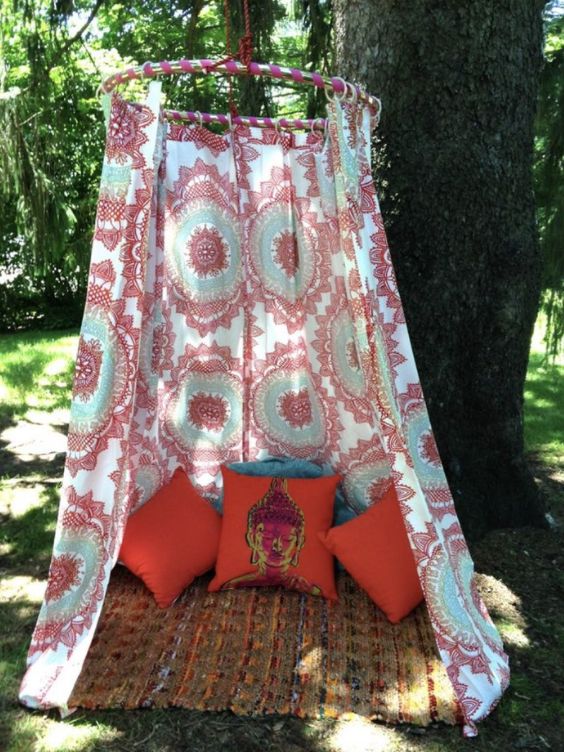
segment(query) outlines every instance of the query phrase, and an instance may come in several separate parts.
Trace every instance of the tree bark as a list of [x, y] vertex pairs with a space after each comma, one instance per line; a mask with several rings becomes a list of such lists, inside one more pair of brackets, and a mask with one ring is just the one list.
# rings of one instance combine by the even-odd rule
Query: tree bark
[[542, 3], [529, 0], [477, 0], [467, 4], [452, 0], [413, 0], [407, 4], [395, 0], [334, 0], [338, 74], [360, 83], [383, 100], [383, 114], [376, 143], [375, 166], [384, 219], [418, 368], [437, 442], [461, 521], [468, 537], [475, 538], [496, 527], [544, 524], [543, 503], [523, 455], [523, 393], [531, 335], [540, 300], [541, 261], [536, 234], [532, 185], [533, 123], [542, 53]]

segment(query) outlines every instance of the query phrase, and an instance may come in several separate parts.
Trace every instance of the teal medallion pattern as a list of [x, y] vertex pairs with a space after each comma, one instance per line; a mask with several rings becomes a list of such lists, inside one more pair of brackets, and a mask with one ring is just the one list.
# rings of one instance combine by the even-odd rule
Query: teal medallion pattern
[[365, 374], [360, 361], [355, 329], [349, 308], [344, 279], [340, 277], [335, 277], [335, 290], [326, 308], [325, 314], [316, 316], [316, 321], [318, 325], [312, 345], [319, 355], [321, 366], [321, 375], [329, 378], [340, 403], [350, 414], [355, 423], [367, 422], [372, 425], [375, 419], [375, 411], [367, 396]]
[[282, 303], [291, 306], [303, 297], [312, 284], [315, 274], [314, 264], [315, 256], [310, 246], [311, 239], [301, 223], [296, 223], [289, 205], [282, 203], [276, 203], [264, 209], [252, 226], [250, 234], [250, 250], [253, 267], [260, 280], [266, 294], [281, 299]]
[[286, 166], [272, 168], [267, 179], [250, 192], [242, 214], [244, 228], [245, 250], [248, 254], [248, 268], [252, 286], [251, 295], [255, 304], [264, 304], [267, 313], [272, 315], [276, 324], [281, 324], [290, 334], [302, 329], [307, 313], [316, 314], [323, 293], [330, 293], [332, 243], [335, 237], [335, 225], [321, 215], [310, 198], [296, 197], [291, 181], [291, 169]]
[[357, 399], [365, 397], [366, 389], [364, 375], [359, 360], [352, 320], [348, 310], [342, 310], [332, 319], [330, 332], [331, 344], [331, 352], [333, 356], [333, 363], [336, 375], [343, 389], [351, 396]]
[[188, 473], [210, 472], [213, 476], [218, 472], [220, 463], [239, 456], [242, 437], [242, 384], [238, 372], [240, 367], [237, 359], [231, 357], [230, 349], [213, 345], [209, 347], [202, 344], [197, 348], [187, 345], [177, 368], [173, 369], [171, 381], [166, 383], [166, 392], [164, 398], [164, 418], [165, 440], [169, 454], [182, 459], [182, 464]]
[[140, 506], [150, 499], [159, 489], [163, 484], [162, 472], [158, 465], [140, 465], [135, 472], [135, 481], [138, 497], [138, 505]]
[[392, 471], [390, 463], [378, 438], [375, 434], [371, 440], [359, 440], [354, 448], [342, 455], [339, 471], [344, 475], [343, 486], [349, 506], [360, 513], [364, 511], [370, 506], [380, 501], [392, 483]]
[[219, 452], [239, 441], [241, 417], [241, 393], [239, 381], [233, 375], [222, 373], [212, 374], [194, 372], [187, 374], [174, 397], [168, 402], [167, 417], [167, 424], [185, 451], [196, 445], [199, 449]]
[[422, 401], [418, 406], [410, 409], [405, 419], [404, 426], [409, 452], [414, 464], [414, 468], [420, 482], [425, 490], [430, 489], [439, 489], [446, 485], [445, 476], [425, 405]]
[[207, 166], [199, 157], [192, 168], [182, 167], [173, 188], [167, 195], [165, 242], [166, 275], [170, 278], [175, 295], [172, 301], [178, 311], [184, 314], [188, 325], [194, 327], [201, 336], [215, 332], [219, 326], [229, 327], [233, 318], [242, 308], [242, 272], [240, 238], [240, 226], [233, 186], [228, 174], [220, 174], [216, 166]]
[[259, 427], [276, 447], [285, 454], [292, 456], [295, 451], [297, 457], [309, 456], [319, 450], [325, 442], [326, 429], [322, 407], [308, 373], [304, 371], [280, 371], [269, 374], [259, 385], [255, 391], [254, 404], [254, 414]]
[[[466, 649], [476, 649], [476, 636], [474, 626], [464, 605], [455, 576], [454, 572], [449, 563], [445, 550], [441, 545], [437, 545], [434, 550], [424, 570], [425, 591], [427, 604], [431, 617], [438, 626], [441, 633], [453, 642], [458, 643]], [[473, 567], [471, 560], [460, 560], [459, 572], [461, 577], [466, 580], [472, 579]]]
[[475, 584], [474, 566], [462, 531], [458, 522], [454, 522], [445, 532], [445, 545], [449, 554], [452, 570], [458, 574], [461, 594], [465, 611], [472, 620], [480, 635], [484, 638], [489, 646], [494, 650], [499, 650], [503, 648], [502, 642], [496, 628], [490, 618], [480, 597]]
[[131, 399], [131, 350], [120, 336], [107, 311], [102, 306], [88, 306], [85, 312], [77, 354], [69, 428], [67, 465], [73, 476], [81, 468], [94, 469], [100, 451], [107, 446], [107, 440], [121, 437], [121, 413]]
[[113, 541], [110, 517], [105, 511], [103, 503], [93, 500], [92, 492], [80, 497], [71, 485], [68, 490], [68, 505], [60, 520], [55, 552], [51, 563], [45, 599], [39, 615], [31, 650], [37, 652], [55, 648], [59, 642], [71, 650], [79, 636], [92, 625], [92, 620], [104, 597], [104, 575]]
[[292, 456], [304, 458], [324, 458], [328, 447], [332, 446], [340, 427], [335, 401], [322, 386], [320, 378], [307, 367], [307, 355], [303, 344], [290, 344], [285, 346], [277, 345], [275, 351], [267, 356], [267, 361], [259, 366], [263, 372], [253, 385], [252, 396], [252, 411], [258, 435], [258, 446], [266, 448], [274, 455]]
[[100, 191], [96, 217], [95, 240], [100, 240], [109, 251], [114, 251], [122, 240], [127, 224], [127, 197], [131, 176], [131, 168], [130, 164], [122, 165], [105, 161], [103, 166]]

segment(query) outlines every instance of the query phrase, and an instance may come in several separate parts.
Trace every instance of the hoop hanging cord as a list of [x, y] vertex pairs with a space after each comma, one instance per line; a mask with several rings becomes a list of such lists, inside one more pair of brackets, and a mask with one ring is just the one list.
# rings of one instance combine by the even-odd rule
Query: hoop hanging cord
[[[250, 65], [252, 61], [253, 45], [253, 38], [251, 28], [248, 0], [243, 0], [243, 8], [245, 28], [245, 33], [239, 40], [237, 53], [233, 54], [231, 48], [231, 38], [230, 5], [229, 0], [224, 0], [224, 10], [226, 41], [226, 48], [227, 56], [211, 65], [206, 66], [206, 72], [210, 72], [229, 61], [234, 60], [239, 60], [250, 72]], [[232, 76], [228, 73], [228, 89], [229, 109], [231, 117], [237, 117], [239, 114], [234, 100], [233, 93]]]

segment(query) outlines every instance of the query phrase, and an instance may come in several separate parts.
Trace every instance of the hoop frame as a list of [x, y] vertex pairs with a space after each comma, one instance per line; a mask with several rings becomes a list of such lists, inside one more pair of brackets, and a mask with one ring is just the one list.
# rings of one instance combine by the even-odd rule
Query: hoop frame
[[249, 127], [261, 127], [287, 129], [287, 128], [325, 131], [327, 120], [323, 118], [307, 119], [295, 119], [249, 116], [232, 116], [228, 114], [216, 113], [208, 113], [196, 111], [179, 111], [165, 108], [164, 113], [166, 120], [175, 120], [196, 122], [200, 125], [216, 123], [230, 127], [234, 125], [241, 125]]
[[214, 72], [224, 75], [242, 75], [263, 76], [321, 88], [342, 99], [347, 96], [349, 86], [353, 97], [366, 104], [375, 116], [379, 116], [381, 104], [379, 99], [369, 94], [355, 84], [350, 83], [339, 77], [327, 78], [318, 73], [264, 63], [252, 62], [247, 66], [235, 60], [218, 61], [209, 59], [181, 60], [175, 61], [147, 62], [141, 65], [125, 69], [114, 73], [104, 80], [100, 86], [100, 92], [109, 93], [119, 85], [133, 79], [150, 78], [183, 74], [204, 74]]

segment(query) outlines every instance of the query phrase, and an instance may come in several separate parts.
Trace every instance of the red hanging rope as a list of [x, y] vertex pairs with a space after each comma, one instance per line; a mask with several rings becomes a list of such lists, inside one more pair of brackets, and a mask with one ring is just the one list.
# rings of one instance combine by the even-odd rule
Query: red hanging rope
[[[251, 28], [248, 0], [243, 0], [243, 7], [245, 30], [244, 35], [240, 38], [237, 53], [233, 54], [231, 48], [230, 0], [224, 0], [224, 10], [226, 37], [226, 48], [227, 56], [206, 68], [207, 71], [211, 71], [216, 68], [231, 60], [238, 60], [248, 68], [252, 60], [253, 44], [253, 38]], [[233, 95], [232, 76], [228, 74], [229, 100], [229, 109], [232, 116], [237, 116], [238, 112]]]
[[[248, 0], [243, 0], [243, 6], [245, 26], [245, 34], [239, 41], [238, 59], [248, 68], [252, 60], [253, 40], [251, 29]], [[226, 0], [227, 4], [230, 0]]]

